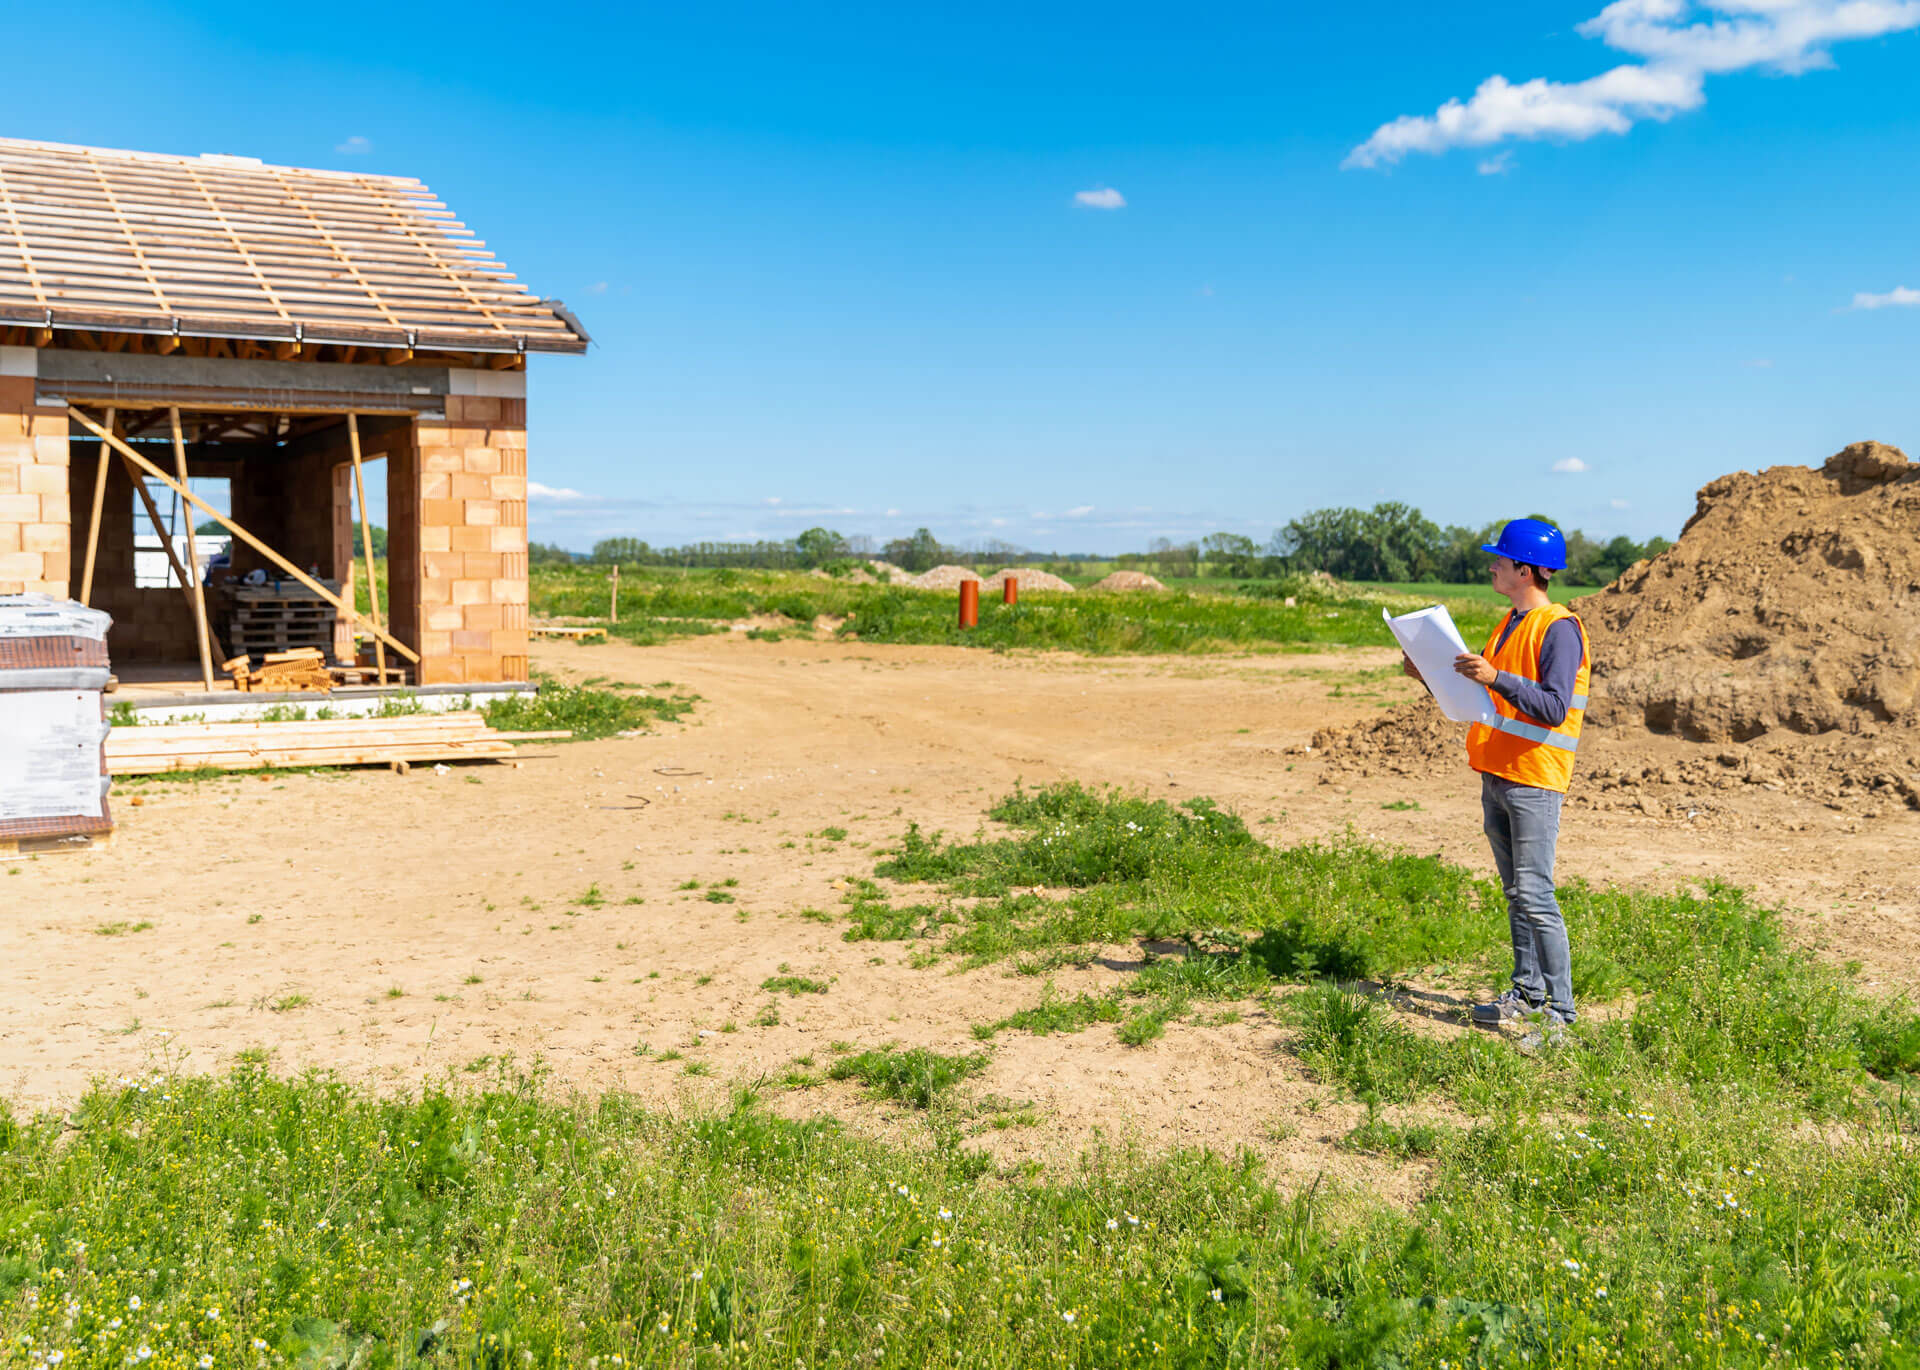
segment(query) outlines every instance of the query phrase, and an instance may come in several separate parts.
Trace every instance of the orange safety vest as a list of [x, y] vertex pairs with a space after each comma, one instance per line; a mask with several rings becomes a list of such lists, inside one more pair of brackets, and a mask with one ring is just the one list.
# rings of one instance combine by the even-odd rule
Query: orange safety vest
[[1556, 623], [1572, 618], [1579, 627], [1583, 653], [1564, 723], [1555, 728], [1519, 711], [1497, 691], [1489, 690], [1498, 717], [1489, 724], [1472, 724], [1466, 742], [1469, 763], [1475, 770], [1526, 785], [1565, 793], [1569, 788], [1589, 690], [1590, 649], [1584, 627], [1570, 610], [1556, 603], [1528, 612], [1497, 652], [1495, 648], [1505, 621], [1495, 627], [1482, 654], [1496, 669], [1539, 684], [1540, 652], [1548, 630]]

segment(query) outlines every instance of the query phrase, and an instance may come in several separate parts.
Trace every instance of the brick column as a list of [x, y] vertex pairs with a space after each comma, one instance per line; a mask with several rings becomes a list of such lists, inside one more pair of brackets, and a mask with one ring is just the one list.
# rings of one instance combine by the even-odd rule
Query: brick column
[[525, 399], [492, 396], [449, 395], [445, 420], [416, 423], [419, 641], [421, 684], [514, 681], [527, 679], [528, 560], [527, 556]]
[[[6, 348], [8, 365], [0, 369], [0, 594], [38, 592], [64, 598], [69, 595], [72, 555], [67, 414], [63, 407], [37, 407], [34, 376], [5, 373], [31, 366], [30, 349]], [[15, 353], [29, 353], [29, 358], [16, 364]]]

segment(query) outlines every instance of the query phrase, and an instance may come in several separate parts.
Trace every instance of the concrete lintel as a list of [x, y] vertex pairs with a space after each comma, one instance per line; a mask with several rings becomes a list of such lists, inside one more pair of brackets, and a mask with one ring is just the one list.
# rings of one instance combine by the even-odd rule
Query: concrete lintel
[[[44, 389], [57, 390], [60, 382], [76, 382], [89, 388], [122, 385], [143, 389], [172, 388], [189, 397], [195, 391], [249, 391], [391, 397], [409, 408], [450, 393], [448, 368], [167, 356], [132, 353], [105, 353], [49, 348], [37, 349], [38, 375]], [[5, 348], [6, 353], [36, 349]]]
[[459, 396], [522, 398], [526, 397], [526, 373], [522, 371], [497, 371], [453, 368], [448, 371], [449, 394]]
[[18, 346], [0, 346], [0, 376], [21, 377], [33, 377], [37, 375], [38, 348]]

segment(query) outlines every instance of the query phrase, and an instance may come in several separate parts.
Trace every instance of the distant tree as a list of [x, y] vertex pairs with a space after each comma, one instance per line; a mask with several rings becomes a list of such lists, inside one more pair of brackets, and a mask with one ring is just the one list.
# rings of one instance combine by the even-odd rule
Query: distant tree
[[[385, 558], [388, 554], [388, 533], [384, 527], [372, 524], [371, 529], [373, 552], [374, 558]], [[353, 534], [354, 556], [360, 558], [365, 556], [365, 542], [361, 535], [360, 527], [356, 523]]]
[[846, 540], [840, 533], [821, 527], [813, 527], [799, 534], [794, 541], [796, 554], [801, 565], [808, 568], [817, 567], [830, 560], [847, 555], [848, 550]]
[[910, 572], [919, 573], [941, 563], [948, 552], [927, 528], [921, 527], [911, 538], [890, 540], [883, 549], [882, 558]]
[[646, 542], [632, 537], [613, 537], [600, 540], [594, 546], [590, 556], [592, 562], [602, 564], [614, 562], [642, 563], [654, 560], [653, 551]]
[[228, 530], [216, 520], [209, 519], [195, 525], [194, 531], [197, 536], [228, 536]]
[[1251, 578], [1259, 572], [1260, 548], [1252, 539], [1243, 535], [1217, 531], [1203, 539], [1201, 545], [1202, 556], [1211, 573], [1238, 579]]
[[533, 565], [560, 564], [569, 564], [576, 560], [576, 554], [555, 544], [546, 544], [530, 541], [528, 549], [529, 563]]

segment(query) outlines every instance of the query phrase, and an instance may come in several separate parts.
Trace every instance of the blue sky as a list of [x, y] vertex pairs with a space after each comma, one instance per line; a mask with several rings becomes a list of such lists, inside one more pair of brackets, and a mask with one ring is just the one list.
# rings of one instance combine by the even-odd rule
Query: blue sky
[[1225, 529], [1264, 539], [1296, 512], [1399, 498], [1463, 524], [1539, 509], [1591, 532], [1674, 535], [1703, 482], [1732, 469], [1811, 462], [1860, 437], [1920, 447], [1914, 364], [1920, 346], [1918, 0], [1636, 0], [1433, 6], [848, 5], [379, 6], [348, 1], [320, 9], [212, 3], [39, 7], [16, 16], [7, 135], [420, 176], [538, 292], [567, 300], [597, 339], [589, 356], [536, 358], [530, 387], [534, 537], [581, 548], [612, 532], [656, 542], [789, 535], [815, 523], [883, 539], [925, 525], [952, 542], [999, 538], [1038, 549], [1110, 551]]

